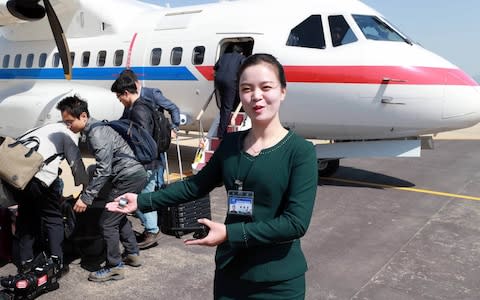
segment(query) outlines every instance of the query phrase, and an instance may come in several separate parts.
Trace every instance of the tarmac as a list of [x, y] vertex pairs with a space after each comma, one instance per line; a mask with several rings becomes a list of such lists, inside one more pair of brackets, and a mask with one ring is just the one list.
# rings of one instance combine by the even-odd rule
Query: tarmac
[[[342, 159], [340, 168], [332, 177], [319, 179], [314, 214], [308, 231], [301, 241], [308, 263], [306, 299], [317, 300], [330, 299], [387, 300], [428, 299], [480, 299], [480, 173], [480, 125], [470, 129], [440, 134], [435, 137], [434, 150], [424, 150], [421, 158]], [[87, 281], [88, 271], [81, 268], [79, 260], [70, 263], [70, 272], [60, 280], [60, 289], [38, 297], [43, 299], [212, 299], [215, 248], [184, 246], [182, 240], [162, 234], [158, 246], [142, 251], [143, 266], [137, 268], [127, 267], [125, 280], [96, 283]], [[195, 133], [181, 134], [183, 170], [189, 171], [198, 141]], [[220, 222], [224, 220], [226, 209], [224, 187], [211, 191], [212, 219]], [[175, 146], [169, 150], [170, 172], [178, 174]], [[0, 276], [16, 273], [15, 267], [10, 263], [0, 269]], [[75, 193], [70, 181], [65, 177], [66, 194]], [[136, 229], [142, 231], [137, 218], [130, 217]], [[93, 162], [87, 158], [86, 164]]]

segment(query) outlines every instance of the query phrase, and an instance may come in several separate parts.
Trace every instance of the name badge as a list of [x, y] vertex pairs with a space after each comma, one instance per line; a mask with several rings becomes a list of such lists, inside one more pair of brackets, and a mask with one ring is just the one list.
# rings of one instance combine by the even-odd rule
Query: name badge
[[229, 190], [228, 193], [228, 214], [240, 215], [247, 216], [252, 216], [253, 214], [254, 192], [250, 191], [234, 190]]

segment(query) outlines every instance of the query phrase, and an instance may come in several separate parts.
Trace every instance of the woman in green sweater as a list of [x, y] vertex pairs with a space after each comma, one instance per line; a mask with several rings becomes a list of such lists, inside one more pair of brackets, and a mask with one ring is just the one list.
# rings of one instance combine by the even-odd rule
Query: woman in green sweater
[[214, 285], [214, 299], [305, 299], [305, 273], [308, 267], [300, 245], [300, 239], [306, 232], [310, 222], [317, 189], [317, 166], [314, 145], [281, 126], [278, 110], [286, 95], [286, 82], [283, 66], [270, 54], [255, 54], [246, 59], [239, 71], [239, 92], [243, 107], [252, 121], [251, 130], [227, 134], [208, 164], [196, 175], [184, 181], [175, 183], [163, 190], [152, 193], [138, 195], [129, 193], [122, 196], [128, 199], [127, 207], [118, 207], [120, 197], [106, 206], [109, 210], [121, 213], [133, 212], [138, 208], [145, 212], [190, 201], [205, 195], [223, 182], [228, 194], [228, 208], [225, 223], [219, 223], [204, 218], [197, 221], [209, 227], [209, 234], [205, 238], [184, 241], [188, 245], [218, 246], [215, 259], [216, 265]]

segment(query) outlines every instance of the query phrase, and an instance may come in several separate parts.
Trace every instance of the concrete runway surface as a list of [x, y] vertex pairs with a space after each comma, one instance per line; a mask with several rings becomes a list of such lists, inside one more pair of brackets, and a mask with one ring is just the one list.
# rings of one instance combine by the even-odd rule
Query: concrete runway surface
[[[480, 145], [478, 127], [466, 131], [436, 135], [435, 150], [423, 151], [420, 158], [342, 159], [339, 171], [331, 177], [319, 179], [315, 209], [310, 228], [301, 242], [310, 267], [307, 273], [307, 299], [387, 299], [391, 300], [424, 299], [480, 299], [480, 226]], [[79, 266], [79, 260], [73, 261], [68, 274], [60, 280], [60, 289], [44, 295], [40, 299], [212, 299], [214, 248], [184, 246], [181, 240], [163, 234], [158, 246], [140, 252], [145, 264], [139, 268], [127, 267], [125, 280], [102, 283], [87, 282], [88, 272]], [[223, 222], [226, 210], [224, 188], [220, 187], [211, 192], [212, 219]], [[181, 138], [184, 169], [188, 170], [196, 148], [197, 139], [193, 133]], [[175, 147], [171, 147], [169, 154], [171, 171], [177, 172]], [[0, 276], [14, 274], [15, 268], [11, 263], [0, 269]], [[141, 231], [138, 220], [132, 217], [135, 228]], [[74, 191], [67, 181], [66, 194]]]

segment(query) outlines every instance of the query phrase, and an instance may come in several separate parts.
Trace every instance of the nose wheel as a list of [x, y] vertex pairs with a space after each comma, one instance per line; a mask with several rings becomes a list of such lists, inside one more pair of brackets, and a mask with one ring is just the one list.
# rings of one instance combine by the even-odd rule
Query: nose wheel
[[339, 159], [327, 160], [321, 159], [317, 159], [318, 171], [318, 175], [321, 177], [327, 177], [332, 175], [338, 170], [339, 166]]

